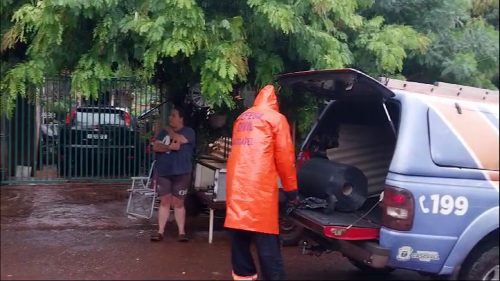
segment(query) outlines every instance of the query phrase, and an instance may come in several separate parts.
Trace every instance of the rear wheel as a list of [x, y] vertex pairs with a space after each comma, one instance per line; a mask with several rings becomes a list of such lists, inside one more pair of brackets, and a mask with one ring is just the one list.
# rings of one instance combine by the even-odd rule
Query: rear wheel
[[188, 216], [194, 217], [201, 213], [203, 209], [203, 204], [194, 191], [190, 192], [189, 191], [185, 198], [184, 203], [187, 217]]
[[73, 166], [69, 161], [63, 160], [64, 161], [60, 161], [59, 168], [59, 176], [64, 177], [66, 177], [75, 176], [75, 172]]
[[279, 221], [280, 225], [280, 237], [282, 241], [283, 246], [296, 246], [301, 239], [303, 235], [304, 231], [304, 228], [294, 223], [293, 221], [286, 217], [280, 217]]
[[499, 280], [500, 275], [499, 258], [499, 246], [498, 241], [490, 240], [480, 245], [472, 251], [468, 258], [465, 261], [462, 267], [460, 274], [460, 280]]

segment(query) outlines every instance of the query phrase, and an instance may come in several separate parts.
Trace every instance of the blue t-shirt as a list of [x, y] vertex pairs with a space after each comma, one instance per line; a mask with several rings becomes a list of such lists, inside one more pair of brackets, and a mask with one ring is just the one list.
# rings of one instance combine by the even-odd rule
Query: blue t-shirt
[[[189, 142], [185, 144], [181, 144], [179, 151], [172, 151], [164, 153], [158, 152], [156, 154], [156, 171], [159, 176], [167, 176], [187, 174], [192, 172], [192, 160], [195, 144], [195, 133], [193, 129], [189, 127], [184, 127], [176, 133], [183, 135]], [[162, 130], [156, 137], [156, 140], [160, 140], [165, 144], [170, 144], [170, 138], [166, 130]]]

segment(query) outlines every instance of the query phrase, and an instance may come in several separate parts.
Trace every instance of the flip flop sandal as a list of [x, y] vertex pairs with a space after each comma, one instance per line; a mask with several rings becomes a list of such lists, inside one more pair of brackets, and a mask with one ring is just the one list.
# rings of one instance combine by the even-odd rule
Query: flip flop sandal
[[154, 233], [153, 233], [150, 238], [150, 240], [154, 242], [161, 241], [163, 240], [163, 234], [162, 234], [158, 232]]
[[187, 234], [180, 234], [178, 237], [178, 241], [181, 242], [188, 242], [189, 240], [186, 235]]

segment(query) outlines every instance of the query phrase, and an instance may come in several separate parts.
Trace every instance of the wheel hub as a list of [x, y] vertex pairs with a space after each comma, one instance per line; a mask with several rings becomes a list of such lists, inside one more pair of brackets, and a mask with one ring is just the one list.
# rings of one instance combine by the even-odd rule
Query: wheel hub
[[280, 220], [280, 227], [282, 231], [287, 232], [291, 231], [296, 226], [289, 220], [284, 218]]
[[500, 266], [498, 265], [497, 265], [492, 268], [483, 276], [482, 280], [499, 280], [500, 272]]

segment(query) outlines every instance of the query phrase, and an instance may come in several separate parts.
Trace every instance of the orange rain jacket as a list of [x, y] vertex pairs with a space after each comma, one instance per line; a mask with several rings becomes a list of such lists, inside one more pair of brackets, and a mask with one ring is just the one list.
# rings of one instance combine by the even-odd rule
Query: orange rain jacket
[[227, 166], [227, 205], [225, 227], [271, 234], [279, 234], [279, 218], [278, 201], [279, 197], [278, 180], [279, 175], [285, 192], [297, 191], [297, 181], [295, 163], [295, 153], [288, 123], [285, 116], [280, 113], [273, 85], [267, 85], [260, 91], [255, 100], [254, 106], [247, 110], [238, 117], [233, 128], [232, 147]]

